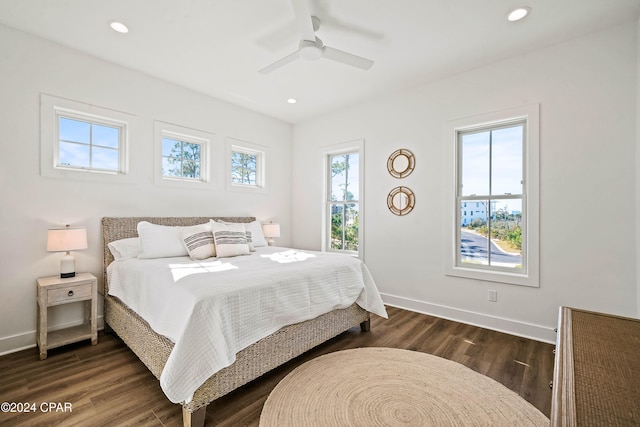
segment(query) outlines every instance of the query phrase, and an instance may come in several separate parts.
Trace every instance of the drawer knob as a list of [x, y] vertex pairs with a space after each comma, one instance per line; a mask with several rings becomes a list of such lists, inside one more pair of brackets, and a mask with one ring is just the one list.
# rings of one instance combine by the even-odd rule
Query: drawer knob
[[72, 290], [71, 289], [68, 293], [68, 296], [71, 297], [74, 295], [74, 291]]

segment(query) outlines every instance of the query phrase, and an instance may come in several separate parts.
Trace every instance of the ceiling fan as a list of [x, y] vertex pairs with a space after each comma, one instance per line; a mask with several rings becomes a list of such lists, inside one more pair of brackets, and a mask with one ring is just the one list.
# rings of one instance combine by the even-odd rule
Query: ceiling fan
[[299, 44], [298, 50], [290, 54], [270, 65], [258, 71], [263, 74], [267, 74], [299, 58], [307, 60], [315, 60], [320, 58], [324, 58], [365, 70], [368, 70], [373, 65], [373, 61], [365, 58], [324, 45], [322, 41], [314, 35], [320, 25], [320, 19], [310, 15], [309, 6], [306, 0], [291, 0], [293, 7], [299, 32], [301, 37]]

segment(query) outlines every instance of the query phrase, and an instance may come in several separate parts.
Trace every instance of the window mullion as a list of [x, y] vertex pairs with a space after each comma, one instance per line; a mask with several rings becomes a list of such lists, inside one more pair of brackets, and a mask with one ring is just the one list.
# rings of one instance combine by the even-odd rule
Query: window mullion
[[89, 168], [93, 168], [93, 123], [90, 123], [89, 128]]
[[180, 176], [181, 178], [185, 178], [184, 173], [184, 143], [183, 141], [179, 141], [180, 147], [180, 156], [179, 160], [180, 168]]

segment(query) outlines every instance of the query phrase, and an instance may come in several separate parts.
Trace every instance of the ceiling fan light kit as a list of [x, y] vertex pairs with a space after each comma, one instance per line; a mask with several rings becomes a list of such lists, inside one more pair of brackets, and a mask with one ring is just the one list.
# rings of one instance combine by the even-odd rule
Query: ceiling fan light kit
[[319, 29], [321, 22], [318, 17], [310, 15], [307, 0], [291, 0], [301, 37], [298, 46], [298, 50], [262, 69], [259, 72], [263, 74], [267, 74], [299, 58], [307, 60], [316, 60], [324, 57], [325, 58], [347, 65], [362, 69], [367, 70], [373, 65], [373, 61], [350, 53], [329, 47], [324, 45], [321, 39], [315, 36], [315, 32]]

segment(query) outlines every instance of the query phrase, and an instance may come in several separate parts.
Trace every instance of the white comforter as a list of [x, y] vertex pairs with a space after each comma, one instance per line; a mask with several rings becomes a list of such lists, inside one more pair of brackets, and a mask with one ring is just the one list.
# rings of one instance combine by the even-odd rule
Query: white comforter
[[108, 266], [109, 294], [119, 298], [148, 322], [155, 331], [171, 339], [175, 344], [160, 378], [161, 387], [169, 399], [175, 403], [191, 400], [195, 390], [211, 375], [234, 362], [236, 353], [284, 326], [310, 319], [335, 309], [346, 308], [355, 302], [364, 309], [387, 319], [387, 314], [375, 284], [366, 266], [358, 259], [345, 255], [265, 247], [250, 255], [194, 262], [187, 257], [117, 261]]

